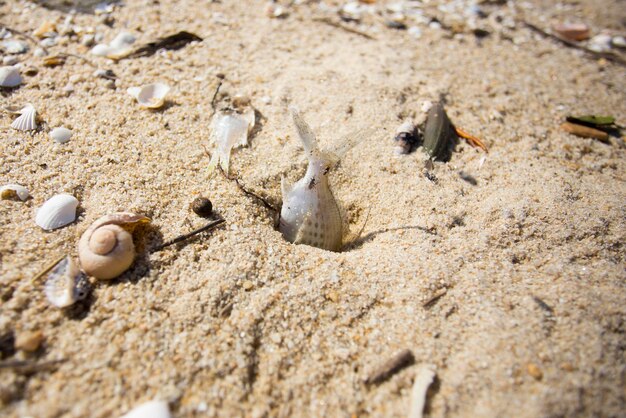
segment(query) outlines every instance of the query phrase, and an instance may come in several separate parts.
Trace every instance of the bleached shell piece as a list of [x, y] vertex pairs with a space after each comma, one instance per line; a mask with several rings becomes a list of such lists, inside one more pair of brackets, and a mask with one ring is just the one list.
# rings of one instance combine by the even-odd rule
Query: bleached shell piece
[[120, 418], [171, 418], [171, 414], [170, 412], [168, 403], [164, 401], [154, 400], [142, 404], [136, 407], [126, 414]]
[[91, 49], [90, 53], [93, 55], [106, 57], [110, 52], [112, 48], [108, 45], [104, 44], [98, 44]]
[[74, 196], [67, 194], [57, 194], [45, 202], [37, 211], [35, 220], [38, 226], [45, 230], [53, 230], [62, 227], [71, 223], [76, 219], [76, 209], [79, 202]]
[[22, 78], [19, 71], [17, 67], [13, 66], [4, 66], [0, 68], [0, 87], [4, 87], [9, 88], [19, 86], [22, 82]]
[[89, 283], [87, 278], [79, 269], [75, 262], [68, 255], [54, 267], [48, 275], [44, 287], [44, 292], [49, 302], [56, 307], [63, 308], [67, 307], [84, 298], [88, 295], [89, 287]]
[[57, 127], [50, 132], [50, 138], [54, 140], [56, 142], [61, 144], [65, 143], [69, 141], [72, 135], [72, 131], [64, 127]]
[[211, 125], [211, 131], [209, 143], [218, 145], [209, 164], [209, 172], [212, 173], [218, 164], [228, 174], [230, 155], [233, 148], [247, 146], [248, 144], [248, 136], [254, 125], [255, 121], [254, 109], [251, 109], [242, 115], [237, 113], [225, 112], [219, 112], [215, 115]]
[[114, 49], [118, 49], [125, 48], [131, 45], [135, 42], [136, 38], [135, 36], [128, 32], [121, 32], [111, 41], [109, 45]]
[[84, 272], [98, 279], [106, 280], [116, 278], [130, 268], [136, 256], [135, 248], [132, 234], [132, 230], [137, 224], [150, 222], [149, 218], [131, 213], [120, 212], [104, 216], [94, 222], [82, 235], [78, 244], [78, 251], [80, 264]]
[[19, 117], [15, 119], [11, 125], [12, 128], [23, 131], [28, 131], [33, 130], [37, 128], [36, 119], [36, 110], [32, 104], [28, 104], [19, 111], [20, 115]]
[[91, 54], [99, 56], [104, 56], [113, 59], [119, 59], [123, 58], [131, 53], [133, 49], [131, 45], [135, 42], [135, 36], [127, 32], [122, 32], [115, 37], [109, 44], [99, 44], [92, 48]]
[[126, 90], [128, 94], [136, 98], [141, 107], [146, 108], [151, 108], [155, 109], [160, 107], [164, 104], [166, 96], [170, 90], [169, 86], [163, 83], [154, 83], [138, 87], [132, 87]]
[[20, 200], [25, 201], [29, 196], [29, 192], [25, 187], [18, 184], [8, 184], [0, 187], [0, 197], [3, 199], [9, 199], [12, 195], [16, 195]]

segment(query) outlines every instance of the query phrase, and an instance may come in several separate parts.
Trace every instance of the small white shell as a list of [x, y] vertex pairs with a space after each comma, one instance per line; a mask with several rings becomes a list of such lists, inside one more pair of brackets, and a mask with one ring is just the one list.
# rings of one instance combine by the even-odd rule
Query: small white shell
[[78, 244], [78, 251], [80, 264], [84, 272], [98, 279], [106, 280], [116, 278], [130, 268], [136, 256], [132, 230], [137, 224], [151, 221], [147, 217], [124, 212], [119, 212], [102, 217], [93, 223], [82, 235]]
[[98, 44], [91, 50], [91, 54], [99, 56], [104, 56], [113, 59], [120, 59], [128, 55], [132, 52], [132, 45], [136, 38], [131, 34], [127, 32], [122, 32], [113, 39], [110, 44]]
[[11, 127], [17, 130], [27, 131], [37, 129], [36, 118], [36, 110], [32, 104], [28, 104], [19, 111], [20, 115], [19, 117], [15, 119], [11, 125]]
[[50, 132], [50, 138], [57, 142], [61, 144], [65, 143], [69, 141], [72, 135], [72, 131], [64, 127], [57, 127]]
[[38, 225], [45, 230], [53, 230], [64, 226], [74, 221], [76, 217], [76, 209], [79, 202], [74, 196], [67, 194], [57, 194], [45, 202], [37, 211], [35, 220]]
[[19, 86], [22, 82], [22, 78], [17, 67], [13, 66], [4, 66], [0, 68], [0, 87], [5, 87], [9, 88]]
[[2, 42], [2, 46], [5, 51], [10, 54], [21, 54], [27, 52], [29, 48], [29, 44], [24, 41], [16, 40], [13, 39]]
[[168, 403], [164, 401], [153, 400], [142, 404], [136, 407], [126, 414], [120, 418], [171, 418], [171, 414], [170, 412]]
[[128, 94], [136, 98], [141, 107], [148, 108], [153, 108], [153, 109], [161, 107], [165, 101], [165, 97], [171, 88], [167, 85], [162, 83], [153, 83], [155, 84], [150, 84], [139, 87], [132, 87], [126, 90]]
[[79, 269], [74, 261], [68, 256], [60, 261], [52, 270], [48, 275], [44, 288], [44, 291], [49, 302], [55, 306], [61, 308], [67, 307], [79, 300], [83, 299], [88, 295], [89, 283], [87, 278]]
[[21, 185], [15, 184], [8, 184], [0, 187], [0, 197], [3, 199], [8, 199], [12, 197], [10, 196], [16, 195], [20, 200], [25, 201], [29, 197], [29, 193], [27, 189]]

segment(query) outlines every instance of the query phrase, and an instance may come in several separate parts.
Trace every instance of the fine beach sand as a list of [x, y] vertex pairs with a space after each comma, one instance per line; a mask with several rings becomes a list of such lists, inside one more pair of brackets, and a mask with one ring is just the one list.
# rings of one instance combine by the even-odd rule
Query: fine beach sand
[[[0, 368], [0, 415], [7, 417], [117, 417], [149, 399], [165, 399], [175, 416], [266, 417], [402, 417], [408, 415], [412, 383], [421, 364], [435, 365], [437, 377], [428, 395], [426, 413], [433, 417], [617, 417], [626, 410], [625, 157], [624, 138], [613, 137], [610, 144], [569, 135], [558, 128], [568, 114], [609, 114], [626, 124], [625, 68], [538, 36], [520, 24], [508, 30], [516, 41], [494, 32], [479, 42], [470, 31], [453, 37], [447, 30], [421, 26], [421, 38], [387, 27], [375, 15], [352, 27], [371, 35], [371, 39], [313, 19], [323, 15], [316, 1], [290, 7], [286, 19], [269, 19], [259, 1], [128, 1], [112, 13], [107, 27], [101, 15], [76, 14], [73, 24], [94, 27], [108, 42], [124, 29], [136, 34], [138, 45], [184, 29], [205, 39], [179, 50], [115, 62], [88, 54], [89, 48], [74, 39], [49, 48], [51, 53], [66, 52], [83, 56], [100, 69], [112, 69], [119, 79], [114, 83], [93, 75], [96, 68], [71, 55], [63, 66], [48, 68], [30, 51], [18, 57], [25, 66], [38, 68], [19, 89], [1, 93], [1, 107], [32, 103], [38, 111], [41, 128], [32, 134], [11, 129], [12, 114], [0, 112], [0, 185], [16, 182], [29, 188], [31, 200], [0, 200], [0, 336], [40, 330], [46, 338], [37, 353], [7, 352], [3, 360], [62, 361], [53, 367], [28, 373], [12, 368]], [[288, 243], [273, 227], [273, 214], [221, 175], [209, 176], [207, 152], [212, 100], [221, 72], [225, 77], [218, 98], [246, 94], [261, 116], [250, 146], [233, 152], [230, 171], [248, 188], [279, 206], [281, 175], [294, 181], [302, 176], [307, 162], [286, 108], [295, 104], [318, 136], [322, 148], [361, 128], [372, 127], [329, 176], [353, 237], [367, 220], [362, 235], [340, 254]], [[35, 275], [61, 254], [76, 255], [76, 244], [83, 231], [98, 217], [123, 209], [151, 217], [135, 266], [116, 280], [95, 282], [90, 298], [65, 311], [50, 306]], [[436, 162], [430, 179], [424, 175], [425, 154], [394, 155], [393, 132], [404, 118], [418, 118], [422, 102], [444, 97], [451, 121], [487, 142], [488, 155], [461, 141], [447, 163]], [[532, 0], [525, 18], [546, 28], [556, 20], [583, 20], [595, 30], [624, 31], [624, 2], [583, 0], [557, 9], [548, 1]], [[66, 13], [24, 1], [0, 0], [0, 23], [30, 34], [46, 20], [64, 21]], [[62, 191], [79, 199], [78, 220], [66, 227], [46, 233], [34, 223], [35, 208]], [[148, 255], [149, 248], [207, 223], [188, 209], [192, 199], [206, 195], [227, 224], [188, 242]], [[143, 111], [125, 89], [158, 80], [173, 86], [164, 109]], [[411, 349], [416, 362], [378, 385], [365, 386], [364, 378], [402, 349]], [[49, 139], [48, 130], [62, 125], [74, 130], [70, 142], [60, 145]], [[488, 12], [513, 13], [504, 5], [486, 5]], [[426, 307], [424, 302], [448, 290]]]

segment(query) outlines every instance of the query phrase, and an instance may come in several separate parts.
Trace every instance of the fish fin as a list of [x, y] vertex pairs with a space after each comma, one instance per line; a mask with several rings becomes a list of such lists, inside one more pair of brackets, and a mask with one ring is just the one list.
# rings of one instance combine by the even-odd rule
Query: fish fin
[[209, 163], [208, 169], [209, 175], [213, 175], [217, 166], [220, 161], [218, 152], [216, 152], [218, 151], [214, 152]]
[[304, 146], [305, 152], [309, 155], [313, 152], [317, 150], [317, 143], [315, 135], [308, 124], [303, 119], [298, 111], [295, 107], [290, 107], [292, 117], [300, 138]]

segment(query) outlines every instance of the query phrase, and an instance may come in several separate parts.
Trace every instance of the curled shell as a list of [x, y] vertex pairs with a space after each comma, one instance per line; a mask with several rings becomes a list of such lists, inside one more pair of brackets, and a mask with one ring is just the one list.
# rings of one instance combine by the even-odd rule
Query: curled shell
[[44, 290], [46, 296], [50, 303], [57, 307], [62, 308], [72, 305], [77, 301], [85, 298], [89, 294], [90, 286], [88, 279], [79, 269], [75, 263], [68, 255], [56, 264], [48, 275], [45, 283]]
[[148, 108], [153, 108], [153, 109], [161, 107], [165, 101], [165, 97], [171, 88], [167, 85], [162, 83], [153, 83], [155, 84], [150, 84], [139, 87], [132, 87], [127, 89], [127, 93], [136, 98], [141, 107]]
[[54, 140], [56, 142], [62, 144], [68, 142], [72, 135], [72, 131], [64, 127], [57, 127], [50, 132], [50, 138]]
[[28, 104], [19, 111], [20, 115], [19, 117], [15, 119], [11, 125], [11, 127], [17, 130], [27, 131], [37, 129], [36, 118], [36, 110], [32, 104]]
[[410, 121], [406, 121], [399, 126], [396, 132], [394, 139], [396, 143], [395, 152], [398, 154], [408, 154], [414, 149], [417, 144], [418, 140], [416, 133], [416, 128], [414, 124]]
[[102, 217], [93, 223], [85, 232], [79, 240], [78, 249], [80, 264], [83, 270], [88, 274], [98, 279], [112, 279], [124, 273], [132, 264], [136, 255], [132, 232], [137, 224], [150, 222], [150, 219], [144, 216], [123, 212], [119, 212]]
[[10, 88], [18, 86], [22, 83], [22, 78], [19, 71], [17, 67], [11, 66], [4, 66], [0, 68], [0, 87]]
[[45, 202], [37, 211], [35, 220], [38, 225], [45, 230], [53, 230], [64, 226], [73, 222], [76, 217], [76, 209], [79, 202], [74, 196], [67, 194], [57, 194]]
[[450, 143], [456, 136], [454, 128], [446, 113], [442, 104], [438, 102], [432, 105], [427, 116], [424, 132], [424, 139], [423, 146], [426, 153], [434, 160], [443, 160], [448, 156]]
[[28, 190], [24, 187], [18, 184], [8, 184], [0, 187], [0, 198], [4, 200], [5, 199], [11, 199], [16, 197], [23, 201], [25, 201], [29, 196]]

